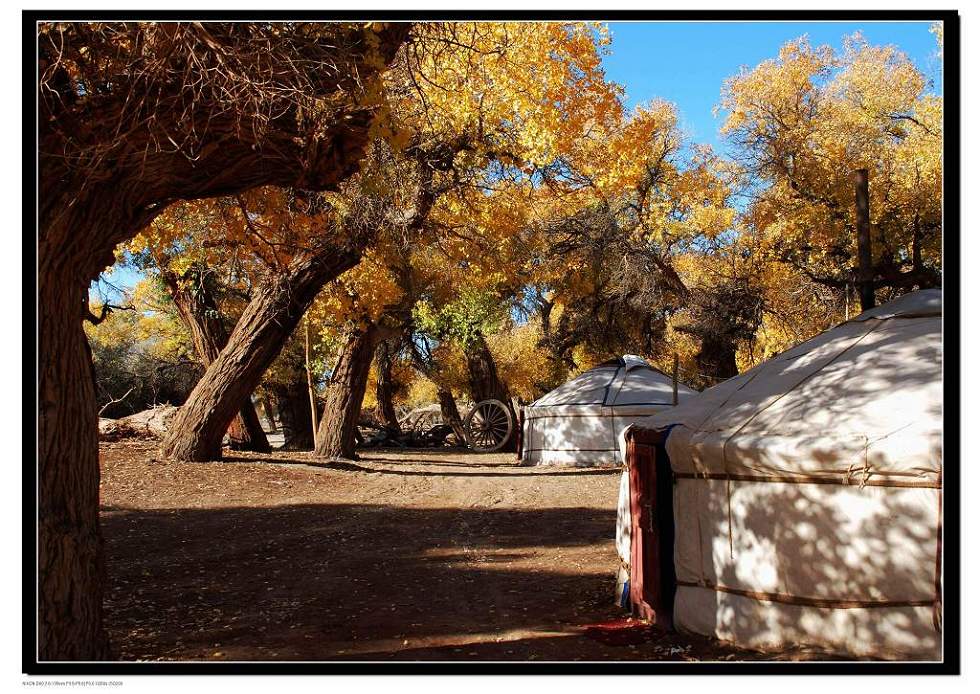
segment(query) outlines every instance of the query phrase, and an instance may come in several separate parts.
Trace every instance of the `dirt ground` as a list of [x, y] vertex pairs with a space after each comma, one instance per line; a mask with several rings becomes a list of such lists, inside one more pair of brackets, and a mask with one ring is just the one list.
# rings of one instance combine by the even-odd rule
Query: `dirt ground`
[[457, 450], [369, 451], [358, 462], [319, 464], [303, 453], [231, 454], [221, 463], [181, 464], [158, 461], [154, 442], [124, 441], [102, 444], [102, 517], [108, 560], [107, 627], [120, 660], [733, 660], [773, 658], [706, 639], [665, 632], [624, 620], [624, 613], [613, 604], [614, 574], [618, 563], [613, 540], [619, 470], [518, 467], [513, 455], [477, 455]]

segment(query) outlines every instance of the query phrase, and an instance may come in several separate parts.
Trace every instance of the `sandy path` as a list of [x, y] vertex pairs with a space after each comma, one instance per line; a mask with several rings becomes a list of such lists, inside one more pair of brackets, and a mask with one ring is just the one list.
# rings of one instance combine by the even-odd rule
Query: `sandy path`
[[458, 451], [368, 452], [357, 462], [312, 466], [308, 454], [242, 455], [220, 463], [182, 464], [158, 462], [152, 443], [122, 442], [102, 445], [102, 501], [110, 580], [106, 622], [121, 659], [265, 659], [308, 660], [391, 659], [594, 660], [758, 657], [703, 640], [645, 630], [609, 638], [588, 627], [624, 616], [612, 603], [613, 574], [617, 565], [613, 539], [618, 471], [518, 467], [510, 455], [475, 455]]

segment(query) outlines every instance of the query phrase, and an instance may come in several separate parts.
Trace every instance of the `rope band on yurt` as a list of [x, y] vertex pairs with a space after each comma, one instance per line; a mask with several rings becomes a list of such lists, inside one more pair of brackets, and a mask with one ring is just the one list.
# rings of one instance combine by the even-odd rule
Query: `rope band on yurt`
[[618, 452], [620, 448], [557, 448], [545, 447], [543, 448], [524, 448], [525, 452], [560, 452], [564, 453], [587, 452]]
[[702, 580], [698, 583], [690, 581], [678, 580], [676, 585], [684, 587], [698, 587], [748, 598], [759, 601], [823, 608], [838, 609], [880, 608], [899, 607], [928, 607], [934, 604], [933, 599], [896, 601], [882, 600], [862, 600], [798, 596], [789, 594], [747, 590], [716, 584]]
[[[655, 412], [647, 414], [635, 414], [619, 415], [615, 414], [615, 406], [605, 406], [613, 411], [608, 415], [587, 412], [551, 414], [533, 414], [526, 417], [525, 421], [530, 421], [543, 419], [568, 418], [580, 417], [589, 418], [603, 418], [607, 416], [612, 417], [621, 417], [628, 416], [632, 418], [645, 417], [652, 417], [661, 413]], [[620, 406], [623, 407], [658, 406], [669, 407], [671, 403], [663, 402], [644, 402], [642, 403], [631, 403], [627, 406]], [[591, 403], [572, 403], [575, 405], [587, 405]], [[562, 407], [571, 406], [565, 404], [551, 407]]]
[[863, 449], [863, 462], [861, 467], [855, 467], [854, 463], [849, 464], [848, 468], [843, 477], [843, 485], [850, 486], [853, 476], [857, 473], [861, 473], [861, 478], [859, 486], [862, 489], [867, 486], [870, 480], [872, 472], [868, 458], [868, 451], [871, 444], [866, 436], [862, 436], [865, 442]]
[[[800, 484], [816, 484], [846, 486], [850, 486], [848, 480], [839, 476], [797, 475], [756, 475], [736, 473], [675, 472], [674, 477], [680, 479], [713, 480], [731, 480], [737, 482]], [[861, 486], [906, 488], [941, 489], [941, 481], [886, 479], [869, 479]]]

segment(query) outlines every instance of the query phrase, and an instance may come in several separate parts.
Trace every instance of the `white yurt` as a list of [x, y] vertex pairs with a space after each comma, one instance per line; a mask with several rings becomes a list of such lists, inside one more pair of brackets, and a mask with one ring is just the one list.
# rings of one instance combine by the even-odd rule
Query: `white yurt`
[[[875, 308], [706, 391], [653, 420], [652, 428], [669, 430], [664, 446], [673, 475], [673, 552], [676, 581], [672, 616], [675, 628], [765, 649], [808, 644], [855, 656], [934, 660], [941, 658], [943, 376], [941, 290], [921, 290]], [[629, 502], [620, 502], [617, 544], [621, 557], [629, 557]]]
[[[622, 464], [623, 460], [618, 443], [622, 431], [631, 424], [648, 422], [651, 417], [673, 406], [673, 379], [650, 365], [640, 356], [627, 355], [603, 363], [577, 376], [523, 408], [522, 465], [558, 465], [585, 466]], [[677, 396], [680, 403], [697, 392], [678, 382]]]

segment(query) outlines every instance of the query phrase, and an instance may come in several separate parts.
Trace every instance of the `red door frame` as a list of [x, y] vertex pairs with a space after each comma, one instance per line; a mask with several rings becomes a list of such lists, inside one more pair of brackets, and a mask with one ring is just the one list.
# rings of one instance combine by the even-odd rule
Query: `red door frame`
[[[631, 523], [631, 544], [629, 597], [633, 613], [641, 618], [670, 629], [672, 625], [672, 609], [675, 578], [673, 568], [673, 536], [672, 505], [670, 498], [672, 482], [663, 446], [666, 439], [665, 432], [633, 426], [627, 434], [627, 464], [629, 472]], [[662, 479], [658, 481], [658, 446], [663, 458], [659, 467]], [[669, 531], [670, 538], [663, 536]]]

